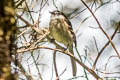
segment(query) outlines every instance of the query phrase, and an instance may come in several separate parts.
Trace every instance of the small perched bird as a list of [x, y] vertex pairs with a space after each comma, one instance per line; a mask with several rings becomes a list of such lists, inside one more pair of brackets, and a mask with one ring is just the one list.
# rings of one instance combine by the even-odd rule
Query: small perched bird
[[[49, 27], [50, 33], [50, 35], [57, 41], [64, 44], [68, 49], [70, 53], [71, 52], [74, 56], [73, 49], [73, 43], [74, 43], [76, 47], [76, 37], [74, 32], [73, 31], [72, 26], [70, 22], [66, 16], [65, 17], [64, 13], [57, 10], [54, 11], [49, 13], [51, 13], [51, 18], [49, 26], [51, 27]], [[76, 76], [77, 66], [76, 68], [76, 63], [71, 57], [71, 62], [72, 66], [73, 76]]]

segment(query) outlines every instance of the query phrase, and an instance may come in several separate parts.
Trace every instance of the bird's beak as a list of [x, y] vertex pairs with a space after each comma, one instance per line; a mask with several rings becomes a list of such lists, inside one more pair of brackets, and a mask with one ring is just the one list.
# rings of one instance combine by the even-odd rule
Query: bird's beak
[[49, 11], [52, 15], [54, 13], [50, 11]]

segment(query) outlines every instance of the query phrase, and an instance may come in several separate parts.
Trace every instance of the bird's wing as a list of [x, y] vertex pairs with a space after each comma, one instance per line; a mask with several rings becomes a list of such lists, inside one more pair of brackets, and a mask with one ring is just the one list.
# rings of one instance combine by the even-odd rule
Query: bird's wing
[[65, 20], [66, 24], [67, 26], [68, 24], [67, 28], [69, 32], [70, 30], [70, 32], [73, 36], [73, 40], [76, 47], [77, 46], [76, 37], [76, 36], [72, 28], [71, 22], [66, 18]]

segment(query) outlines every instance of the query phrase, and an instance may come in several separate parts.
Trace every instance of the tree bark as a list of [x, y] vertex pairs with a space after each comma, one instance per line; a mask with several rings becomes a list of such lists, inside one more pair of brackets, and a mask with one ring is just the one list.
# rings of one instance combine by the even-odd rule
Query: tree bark
[[12, 60], [11, 56], [11, 52], [13, 47], [12, 44], [13, 38], [14, 36], [12, 35], [15, 29], [15, 16], [14, 18], [15, 14], [14, 9], [14, 4], [13, 0], [0, 0], [0, 80], [14, 80], [14, 77], [12, 73], [11, 72], [10, 64], [11, 62], [11, 58]]

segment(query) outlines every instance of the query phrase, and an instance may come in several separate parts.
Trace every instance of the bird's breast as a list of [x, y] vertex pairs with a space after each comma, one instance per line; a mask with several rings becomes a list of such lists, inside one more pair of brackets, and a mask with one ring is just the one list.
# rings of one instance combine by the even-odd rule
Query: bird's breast
[[50, 23], [50, 27], [49, 30], [50, 28], [50, 33], [55, 40], [61, 43], [62, 43], [67, 46], [67, 45], [72, 43], [73, 41], [73, 39], [67, 28], [65, 27], [66, 25], [65, 26], [64, 21], [58, 20], [52, 20]]

